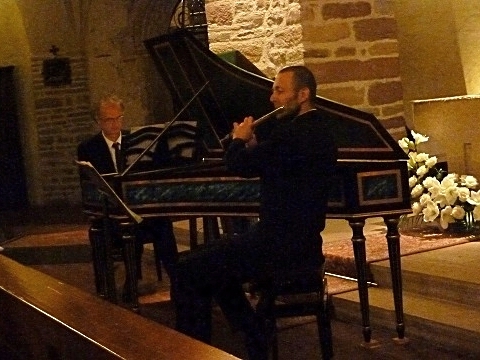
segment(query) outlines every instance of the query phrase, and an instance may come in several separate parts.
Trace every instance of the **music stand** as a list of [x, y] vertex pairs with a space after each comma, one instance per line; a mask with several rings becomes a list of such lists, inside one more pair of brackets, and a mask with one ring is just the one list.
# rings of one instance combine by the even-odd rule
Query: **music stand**
[[[97, 274], [97, 289], [112, 302], [117, 303], [116, 289], [114, 273], [113, 259], [111, 255], [113, 246], [111, 226], [110, 219], [111, 221], [110, 207], [113, 205], [122, 215], [126, 215], [131, 221], [122, 225], [140, 224], [144, 219], [132, 211], [122, 200], [90, 162], [82, 161], [75, 161], [79, 167], [80, 175], [82, 179], [87, 179], [93, 184], [100, 194], [103, 212], [103, 241], [96, 236], [92, 241], [94, 264], [94, 268]], [[135, 259], [136, 255], [135, 236], [128, 231], [122, 231], [122, 240], [124, 243], [124, 256], [126, 279], [125, 283], [127, 292], [123, 298], [132, 304], [133, 309], [138, 309], [137, 285]]]

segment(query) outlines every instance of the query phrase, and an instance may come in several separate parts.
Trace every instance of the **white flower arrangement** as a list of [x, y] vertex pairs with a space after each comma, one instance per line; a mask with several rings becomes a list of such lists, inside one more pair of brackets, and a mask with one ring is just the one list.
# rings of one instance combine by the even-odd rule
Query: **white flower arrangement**
[[473, 227], [475, 221], [480, 220], [480, 191], [476, 191], [478, 186], [478, 181], [474, 176], [468, 175], [448, 174], [444, 171], [436, 168], [437, 158], [422, 152], [418, 152], [418, 145], [427, 142], [429, 138], [412, 130], [411, 138], [405, 137], [397, 142], [408, 156], [409, 185], [411, 193], [411, 199], [413, 215], [423, 214], [423, 221], [428, 222], [439, 221], [441, 227], [446, 230], [450, 224], [460, 222], [464, 224], [467, 229]]

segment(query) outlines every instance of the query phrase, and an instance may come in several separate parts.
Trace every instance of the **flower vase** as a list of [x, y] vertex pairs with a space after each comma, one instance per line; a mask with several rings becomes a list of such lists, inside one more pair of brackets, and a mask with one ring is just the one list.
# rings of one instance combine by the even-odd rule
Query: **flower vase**
[[480, 224], [473, 219], [473, 215], [469, 217], [470, 213], [464, 218], [466, 219], [455, 221], [454, 223], [450, 223], [447, 229], [445, 229], [445, 233], [462, 236], [476, 235], [480, 235]]
[[417, 215], [409, 214], [401, 216], [398, 227], [400, 235], [401, 234], [419, 236], [429, 236], [433, 234], [441, 234], [443, 231], [438, 221], [426, 222], [424, 219], [423, 215]]

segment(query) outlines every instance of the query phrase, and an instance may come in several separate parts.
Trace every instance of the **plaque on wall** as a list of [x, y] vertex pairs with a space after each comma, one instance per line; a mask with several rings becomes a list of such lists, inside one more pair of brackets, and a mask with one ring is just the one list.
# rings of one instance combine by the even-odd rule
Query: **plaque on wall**
[[71, 73], [70, 62], [69, 58], [62, 58], [56, 57], [51, 59], [47, 59], [43, 61], [42, 73], [44, 81], [44, 86], [56, 86], [67, 85], [71, 84]]

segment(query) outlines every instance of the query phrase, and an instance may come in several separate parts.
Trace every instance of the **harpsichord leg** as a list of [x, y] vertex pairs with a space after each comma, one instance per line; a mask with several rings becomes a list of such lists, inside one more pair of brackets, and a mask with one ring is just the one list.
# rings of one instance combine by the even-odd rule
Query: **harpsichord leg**
[[214, 216], [204, 216], [203, 219], [204, 238], [204, 242], [205, 244], [217, 242], [220, 238], [220, 232], [218, 222], [218, 218]]
[[399, 216], [391, 217], [385, 216], [384, 220], [387, 227], [387, 234], [386, 236], [388, 245], [389, 259], [391, 274], [392, 285], [396, 318], [396, 329], [399, 337], [394, 340], [400, 343], [404, 343], [409, 341], [405, 338], [405, 331], [403, 307], [402, 280], [401, 271], [400, 237], [398, 230]]
[[103, 228], [100, 223], [99, 225], [98, 221], [92, 221], [92, 224], [89, 229], [89, 238], [91, 246], [92, 256], [92, 260], [94, 271], [96, 290], [97, 294], [101, 297], [107, 297], [106, 288], [106, 256], [104, 236]]
[[354, 219], [349, 220], [349, 224], [353, 231], [352, 240], [357, 275], [357, 279], [359, 291], [359, 297], [361, 310], [364, 342], [362, 345], [369, 347], [375, 346], [376, 342], [371, 342], [371, 331], [369, 315], [369, 302], [368, 295], [367, 272], [366, 256], [365, 237], [363, 231], [365, 223], [365, 219]]
[[113, 244], [112, 225], [107, 213], [103, 220], [103, 243], [101, 248], [101, 252], [102, 262], [104, 266], [105, 278], [106, 298], [113, 303], [117, 303], [117, 296], [115, 279], [114, 268], [114, 261], [112, 257], [113, 248]]
[[136, 240], [134, 228], [134, 225], [130, 223], [120, 223], [123, 245], [123, 252], [125, 268], [125, 283], [124, 287], [123, 300], [135, 311], [139, 310], [138, 295], [138, 280], [136, 254]]

